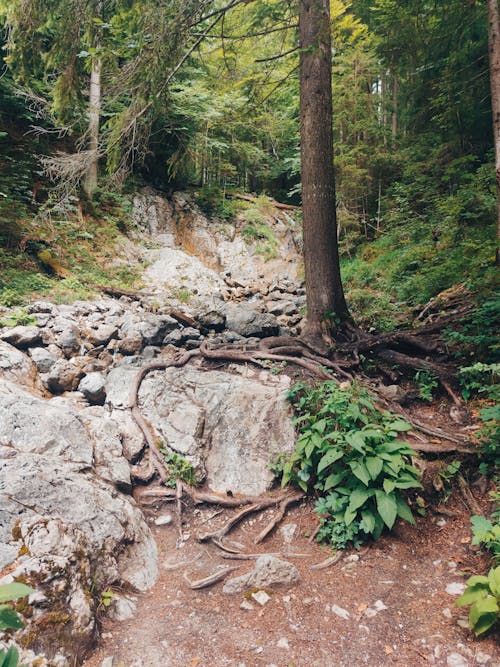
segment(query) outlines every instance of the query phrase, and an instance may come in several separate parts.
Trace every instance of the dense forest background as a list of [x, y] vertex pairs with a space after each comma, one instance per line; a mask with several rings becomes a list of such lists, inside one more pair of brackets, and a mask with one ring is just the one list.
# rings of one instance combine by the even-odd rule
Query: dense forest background
[[[0, 124], [2, 155], [0, 178], [0, 257], [4, 268], [0, 282], [0, 301], [13, 306], [25, 293], [52, 288], [49, 279], [29, 249], [48, 242], [56, 253], [70, 246], [69, 221], [80, 199], [86, 207], [83, 213], [120, 222], [128, 193], [145, 182], [165, 191], [191, 189], [207, 213], [229, 219], [238, 211], [234, 191], [265, 193], [282, 201], [300, 205], [299, 104], [297, 10], [294, 2], [171, 2], [112, 0], [12, 0], [0, 2], [2, 57]], [[350, 306], [378, 329], [391, 329], [413, 308], [458, 283], [484, 297], [494, 280], [496, 198], [488, 55], [487, 3], [470, 1], [332, 0], [334, 124], [339, 234], [344, 279]], [[91, 206], [82, 193], [90, 158], [89, 100], [91, 80], [99, 70], [99, 185]], [[31, 280], [22, 278], [25, 267]]]

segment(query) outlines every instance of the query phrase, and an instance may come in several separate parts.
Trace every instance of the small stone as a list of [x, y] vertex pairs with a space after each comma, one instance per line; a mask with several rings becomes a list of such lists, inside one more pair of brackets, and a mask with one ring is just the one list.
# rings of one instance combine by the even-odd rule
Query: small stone
[[436, 520], [436, 524], [438, 527], [442, 527], [446, 525], [447, 521], [443, 518]]
[[335, 604], [334, 604], [332, 605], [331, 606], [331, 612], [335, 614], [341, 618], [345, 620], [349, 620], [350, 616], [350, 613], [346, 610]]
[[467, 629], [469, 629], [469, 625], [468, 620], [464, 618], [461, 618], [457, 620], [457, 625], [462, 628]]
[[101, 664], [101, 667], [113, 667], [114, 661], [114, 656], [109, 656], [105, 658], [104, 659]]
[[445, 616], [445, 618], [450, 619], [452, 618], [452, 613], [450, 609], [448, 608], [444, 608], [442, 611], [443, 616]]
[[287, 638], [283, 637], [279, 639], [276, 645], [279, 648], [289, 650], [290, 646], [288, 641]]
[[106, 379], [100, 372], [92, 372], [83, 377], [78, 386], [78, 390], [83, 393], [88, 402], [92, 405], [103, 405], [106, 397], [106, 389], [105, 391]]
[[293, 540], [297, 528], [297, 524], [291, 523], [283, 525], [280, 529], [280, 532], [283, 538], [283, 540], [286, 544], [290, 544]]
[[254, 606], [247, 600], [245, 598], [240, 605], [240, 609], [248, 611], [250, 611], [254, 610]]
[[374, 603], [373, 608], [377, 611], [382, 611], [387, 609], [387, 606], [380, 600], [378, 600]]
[[468, 667], [469, 664], [467, 659], [459, 653], [452, 653], [447, 656], [446, 663], [448, 667]]
[[364, 615], [369, 618], [372, 618], [376, 616], [378, 612], [377, 611], [376, 609], [369, 607], [364, 611]]
[[259, 604], [263, 606], [268, 603], [271, 599], [271, 598], [265, 591], [261, 590], [254, 592], [251, 597]]
[[161, 526], [168, 525], [173, 522], [172, 521], [172, 515], [168, 514], [164, 514], [156, 518], [154, 522], [156, 526]]
[[482, 665], [486, 664], [491, 660], [492, 656], [486, 653], [479, 651], [475, 654], [475, 659], [478, 664]]
[[466, 588], [466, 584], [461, 582], [454, 582], [447, 585], [445, 590], [448, 594], [453, 595], [462, 595]]

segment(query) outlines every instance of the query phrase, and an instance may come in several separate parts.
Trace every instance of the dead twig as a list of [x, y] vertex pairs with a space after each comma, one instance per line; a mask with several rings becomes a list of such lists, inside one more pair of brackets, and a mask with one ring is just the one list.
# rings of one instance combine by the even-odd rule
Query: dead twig
[[338, 553], [319, 563], [311, 565], [309, 569], [314, 570], [320, 570], [325, 569], [331, 566], [340, 561], [343, 556], [342, 552], [338, 552]]

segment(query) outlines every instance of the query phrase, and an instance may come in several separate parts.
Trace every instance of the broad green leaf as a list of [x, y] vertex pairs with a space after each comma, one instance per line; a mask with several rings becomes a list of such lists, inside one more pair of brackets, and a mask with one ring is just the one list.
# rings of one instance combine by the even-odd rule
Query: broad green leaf
[[323, 434], [327, 425], [327, 421], [324, 419], [320, 419], [322, 420], [319, 420], [314, 424], [312, 428], [320, 434]]
[[360, 462], [355, 461], [348, 463], [354, 475], [367, 486], [369, 485], [370, 481], [370, 476], [368, 470], [364, 464]]
[[396, 497], [397, 508], [397, 512], [398, 516], [409, 523], [413, 525], [416, 523], [410, 508], [407, 503], [403, 498]]
[[383, 466], [383, 462], [380, 458], [376, 457], [365, 457], [365, 464], [370, 474], [372, 480], [376, 479], [382, 470]]
[[490, 569], [488, 576], [489, 586], [494, 595], [500, 598], [500, 566]]
[[325, 455], [321, 459], [317, 468], [317, 472], [318, 474], [330, 465], [343, 457], [344, 453], [341, 448], [336, 447], [328, 450]]
[[345, 478], [348, 473], [346, 470], [330, 474], [326, 479], [323, 487], [325, 491], [329, 490], [339, 484]]
[[396, 486], [396, 482], [395, 481], [388, 478], [385, 478], [383, 484], [383, 488], [386, 493], [390, 493], [394, 490]]
[[356, 510], [360, 507], [365, 503], [367, 499], [373, 495], [374, 491], [363, 487], [359, 486], [352, 492], [350, 496], [349, 509], [352, 511]]
[[467, 586], [470, 587], [480, 584], [484, 586], [488, 586], [489, 585], [489, 581], [487, 576], [479, 575], [474, 575], [467, 580]]
[[0, 585], [0, 603], [17, 599], [29, 595], [35, 591], [28, 586], [22, 583], [14, 582], [13, 583], [5, 584]]
[[395, 420], [388, 425], [388, 429], [389, 428], [393, 430], [403, 432], [411, 430], [413, 428], [411, 424], [410, 424], [404, 420]]
[[469, 622], [470, 626], [474, 631], [476, 635], [482, 634], [492, 626], [496, 622], [499, 609], [498, 603], [494, 597], [489, 596], [474, 603], [471, 607], [469, 615]]
[[360, 453], [364, 453], [365, 449], [365, 440], [363, 435], [361, 431], [357, 431], [353, 433], [348, 433], [346, 436], [346, 440], [351, 447]]
[[470, 518], [470, 521], [474, 530], [478, 530], [489, 531], [492, 529], [493, 525], [491, 521], [485, 517], [479, 515], [475, 515]]
[[392, 493], [388, 494], [382, 491], [377, 489], [375, 493], [377, 505], [377, 509], [386, 526], [391, 530], [393, 526], [397, 515], [397, 503], [395, 495]]
[[365, 528], [367, 532], [372, 533], [374, 532], [376, 524], [375, 520], [375, 516], [371, 510], [362, 510], [361, 513], [363, 523]]
[[7, 605], [2, 605], [0, 608], [0, 630], [9, 629], [20, 629], [25, 627], [16, 611], [11, 607]]
[[488, 613], [484, 613], [480, 615], [473, 627], [471, 623], [470, 616], [469, 614], [469, 625], [474, 632], [476, 636], [482, 634], [491, 628], [495, 624], [498, 619], [498, 614], [495, 612]]
[[13, 646], [11, 646], [6, 653], [2, 652], [3, 656], [0, 652], [0, 659], [3, 658], [3, 659], [0, 663], [0, 667], [18, 667], [19, 658], [19, 654], [17, 649]]
[[379, 514], [375, 514], [374, 516], [375, 520], [375, 527], [373, 533], [373, 537], [375, 540], [379, 539], [382, 533], [384, 526], [384, 522], [380, 515]]
[[357, 512], [352, 510], [349, 506], [345, 511], [344, 516], [344, 521], [346, 525], [347, 526], [348, 526], [353, 522], [357, 515]]
[[458, 607], [466, 606], [471, 604], [487, 596], [488, 592], [486, 587], [468, 587], [460, 597], [456, 599], [455, 605]]

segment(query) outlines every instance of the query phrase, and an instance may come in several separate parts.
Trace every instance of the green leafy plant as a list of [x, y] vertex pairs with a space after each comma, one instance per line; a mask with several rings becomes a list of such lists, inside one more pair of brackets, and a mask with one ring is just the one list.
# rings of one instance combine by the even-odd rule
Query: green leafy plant
[[462, 397], [467, 400], [476, 394], [484, 394], [489, 400], [500, 400], [500, 363], [491, 363], [489, 364], [478, 362], [470, 366], [460, 368], [459, 375], [459, 379], [462, 389]]
[[192, 485], [196, 485], [196, 478], [194, 469], [191, 463], [182, 456], [163, 447], [159, 449], [164, 456], [170, 475], [167, 485], [172, 488], [175, 488], [177, 478], [187, 484]]
[[431, 402], [435, 391], [438, 387], [438, 379], [433, 373], [427, 370], [418, 370], [415, 375], [415, 380], [419, 389], [419, 398], [428, 402]]
[[[11, 606], [3, 603], [12, 601], [31, 594], [35, 591], [25, 584], [14, 582], [13, 583], [0, 585], [0, 630], [12, 629], [14, 630], [23, 628], [24, 626], [18, 614]], [[7, 649], [0, 649], [0, 667], [18, 667], [19, 659], [19, 654], [16, 646], [12, 646]]]
[[471, 577], [467, 580], [467, 587], [463, 594], [456, 600], [456, 606], [460, 607], [471, 605], [469, 613], [469, 627], [477, 636], [484, 633], [495, 625], [500, 617], [500, 565], [495, 568], [491, 568], [487, 576], [476, 575]]
[[17, 310], [8, 312], [0, 321], [0, 327], [13, 327], [19, 325], [33, 325], [37, 323], [35, 317], [27, 313], [26, 310], [21, 308]]
[[299, 431], [296, 450], [283, 467], [282, 485], [293, 482], [305, 491], [315, 490], [319, 495], [315, 511], [322, 517], [318, 538], [329, 542], [338, 548], [344, 548], [349, 542], [356, 546], [371, 538], [377, 539], [385, 527], [392, 528], [398, 516], [414, 524], [412, 512], [402, 493], [406, 489], [421, 488], [419, 471], [410, 463], [415, 453], [408, 444], [398, 439], [398, 434], [411, 428], [410, 424], [386, 412], [379, 412], [365, 390], [354, 385], [347, 389], [341, 389], [336, 383], [326, 382], [316, 388], [310, 388], [300, 382], [287, 394], [296, 412], [295, 422]]
[[101, 593], [99, 598], [98, 609], [103, 610], [109, 607], [115, 598], [115, 594], [113, 590], [109, 589], [104, 589]]
[[496, 564], [500, 566], [500, 516], [500, 512], [497, 512], [489, 519], [483, 516], [475, 515], [471, 517], [472, 530], [473, 534], [472, 545], [478, 545], [490, 552]]

